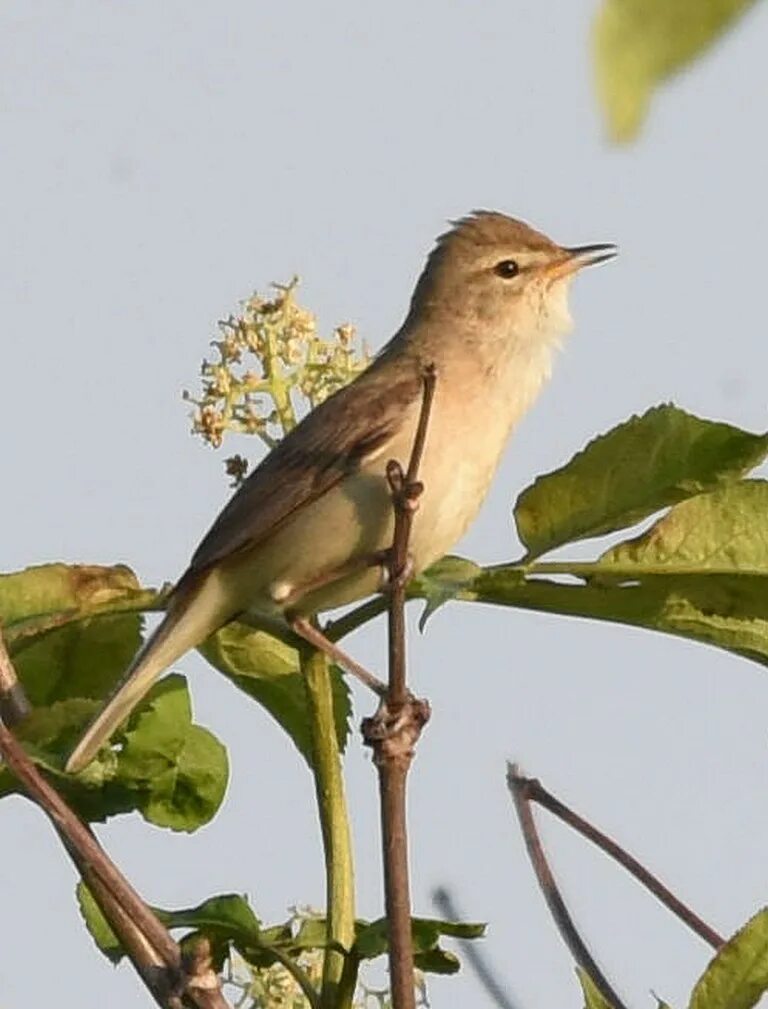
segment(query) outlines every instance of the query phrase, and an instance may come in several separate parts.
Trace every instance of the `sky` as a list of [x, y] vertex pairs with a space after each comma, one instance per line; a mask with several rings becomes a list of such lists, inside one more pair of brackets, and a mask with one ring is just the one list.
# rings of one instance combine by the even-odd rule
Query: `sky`
[[[766, 430], [765, 234], [768, 155], [760, 108], [766, 97], [768, 8], [759, 4], [714, 52], [664, 89], [637, 144], [618, 150], [607, 143], [592, 90], [588, 35], [596, 4], [350, 2], [216, 3], [8, 0], [0, 13], [0, 294], [4, 335], [0, 417], [5, 443], [0, 569], [46, 562], [129, 563], [147, 585], [175, 578], [228, 493], [219, 457], [192, 437], [181, 389], [193, 388], [216, 323], [253, 291], [300, 273], [303, 298], [326, 330], [351, 320], [374, 350], [399, 326], [424, 257], [447, 221], [479, 206], [520, 216], [565, 245], [615, 240], [621, 258], [576, 280], [571, 301], [576, 326], [541, 398], [517, 433], [482, 512], [458, 551], [484, 563], [519, 557], [510, 506], [521, 489], [628, 415], [664, 401], [753, 430]], [[414, 909], [430, 915], [432, 888], [450, 886], [467, 918], [490, 923], [483, 949], [523, 1009], [560, 1009], [581, 1004], [572, 965], [536, 888], [505, 787], [505, 761], [510, 758], [626, 845], [715, 927], [729, 934], [764, 902], [768, 678], [760, 666], [702, 646], [637, 630], [530, 613], [450, 604], [409, 639], [411, 681], [434, 707], [411, 774], [410, 807]], [[136, 816], [118, 818], [97, 832], [111, 854], [150, 903], [187, 907], [216, 892], [247, 892], [264, 921], [283, 920], [290, 904], [323, 902], [321, 856], [309, 774], [287, 738], [258, 708], [195, 655], [178, 664], [191, 677], [197, 719], [227, 742], [233, 767], [229, 793], [218, 818], [191, 838], [152, 828]], [[73, 904], [74, 875], [48, 823], [30, 804], [14, 797], [2, 805], [0, 999], [7, 1008], [54, 1000], [58, 1006], [136, 1006], [138, 983], [129, 966], [114, 970], [95, 950]], [[543, 816], [545, 842], [574, 915], [604, 969], [633, 1006], [653, 1006], [651, 991], [680, 1007], [709, 957], [708, 950], [610, 863]], [[360, 914], [381, 914], [376, 778], [356, 738], [345, 761], [355, 834]], [[430, 981], [431, 1004], [441, 1009], [486, 1004], [471, 973]], [[380, 669], [386, 636], [380, 620], [345, 642], [360, 662]], [[356, 719], [370, 712], [370, 700], [356, 691]]]

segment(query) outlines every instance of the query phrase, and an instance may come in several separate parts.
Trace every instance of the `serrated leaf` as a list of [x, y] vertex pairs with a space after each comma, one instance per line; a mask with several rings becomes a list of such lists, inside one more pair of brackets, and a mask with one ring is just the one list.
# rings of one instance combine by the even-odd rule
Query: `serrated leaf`
[[701, 419], [670, 405], [653, 408], [640, 417], [634, 417], [592, 441], [563, 467], [539, 478], [518, 497], [514, 512], [518, 533], [531, 559], [564, 544], [628, 527], [659, 510], [716, 487], [738, 480], [762, 461], [768, 452], [768, 434], [753, 434], [727, 424]]
[[[311, 764], [312, 756], [309, 713], [304, 679], [300, 670], [298, 651], [265, 632], [252, 629], [240, 623], [232, 622], [206, 641], [199, 649], [206, 659], [248, 695], [259, 702], [287, 732], [307, 762]], [[339, 745], [343, 752], [348, 737], [351, 706], [349, 691], [341, 673], [334, 667], [331, 672], [334, 697], [334, 712]]]
[[614, 140], [627, 141], [636, 136], [645, 118], [653, 91], [670, 76], [682, 69], [712, 46], [731, 25], [753, 5], [754, 0], [604, 0], [594, 24], [594, 53], [597, 93], [606, 118], [609, 132]]
[[116, 780], [137, 795], [137, 808], [149, 822], [178, 831], [192, 831], [211, 820], [222, 802], [228, 779], [228, 761], [225, 747], [208, 730], [192, 723], [190, 699], [184, 677], [173, 673], [154, 685], [142, 707], [133, 715], [123, 736], [123, 745], [117, 760]]
[[599, 990], [589, 974], [582, 967], [576, 967], [576, 972], [581, 985], [585, 1003], [585, 1009], [613, 1009], [613, 1005], [605, 998]]
[[718, 952], [694, 988], [688, 1009], [751, 1009], [768, 989], [768, 909], [763, 909], [747, 922]]

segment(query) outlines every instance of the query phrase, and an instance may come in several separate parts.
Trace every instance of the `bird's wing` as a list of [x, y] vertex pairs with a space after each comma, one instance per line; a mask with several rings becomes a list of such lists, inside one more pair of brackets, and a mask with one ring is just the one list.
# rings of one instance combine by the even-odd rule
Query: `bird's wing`
[[397, 433], [409, 408], [418, 401], [422, 390], [421, 372], [417, 364], [392, 382], [387, 382], [378, 367], [381, 359], [350, 385], [340, 390], [305, 417], [270, 453], [250, 475], [224, 508], [196, 550], [185, 577], [190, 579], [235, 553], [255, 546], [301, 508], [320, 497], [346, 475], [355, 471], [366, 457], [386, 444]]

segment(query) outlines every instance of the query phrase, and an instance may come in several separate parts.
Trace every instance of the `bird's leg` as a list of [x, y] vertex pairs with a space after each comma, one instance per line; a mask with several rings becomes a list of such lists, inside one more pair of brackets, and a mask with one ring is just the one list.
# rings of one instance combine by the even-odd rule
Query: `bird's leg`
[[381, 698], [387, 693], [387, 685], [355, 661], [333, 642], [324, 635], [321, 630], [304, 617], [288, 618], [290, 627], [297, 635], [317, 649], [321, 651], [340, 666], [347, 672], [354, 676]]

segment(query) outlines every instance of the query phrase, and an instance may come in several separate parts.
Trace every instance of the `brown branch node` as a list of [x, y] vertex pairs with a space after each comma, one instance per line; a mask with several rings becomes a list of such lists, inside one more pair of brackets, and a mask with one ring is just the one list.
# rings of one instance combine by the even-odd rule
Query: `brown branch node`
[[431, 714], [431, 709], [428, 701], [409, 694], [404, 702], [395, 708], [390, 707], [386, 700], [382, 701], [374, 715], [362, 720], [361, 729], [364, 744], [374, 750], [373, 759], [377, 766], [387, 762], [397, 762], [409, 765], [413, 757], [415, 746]]

